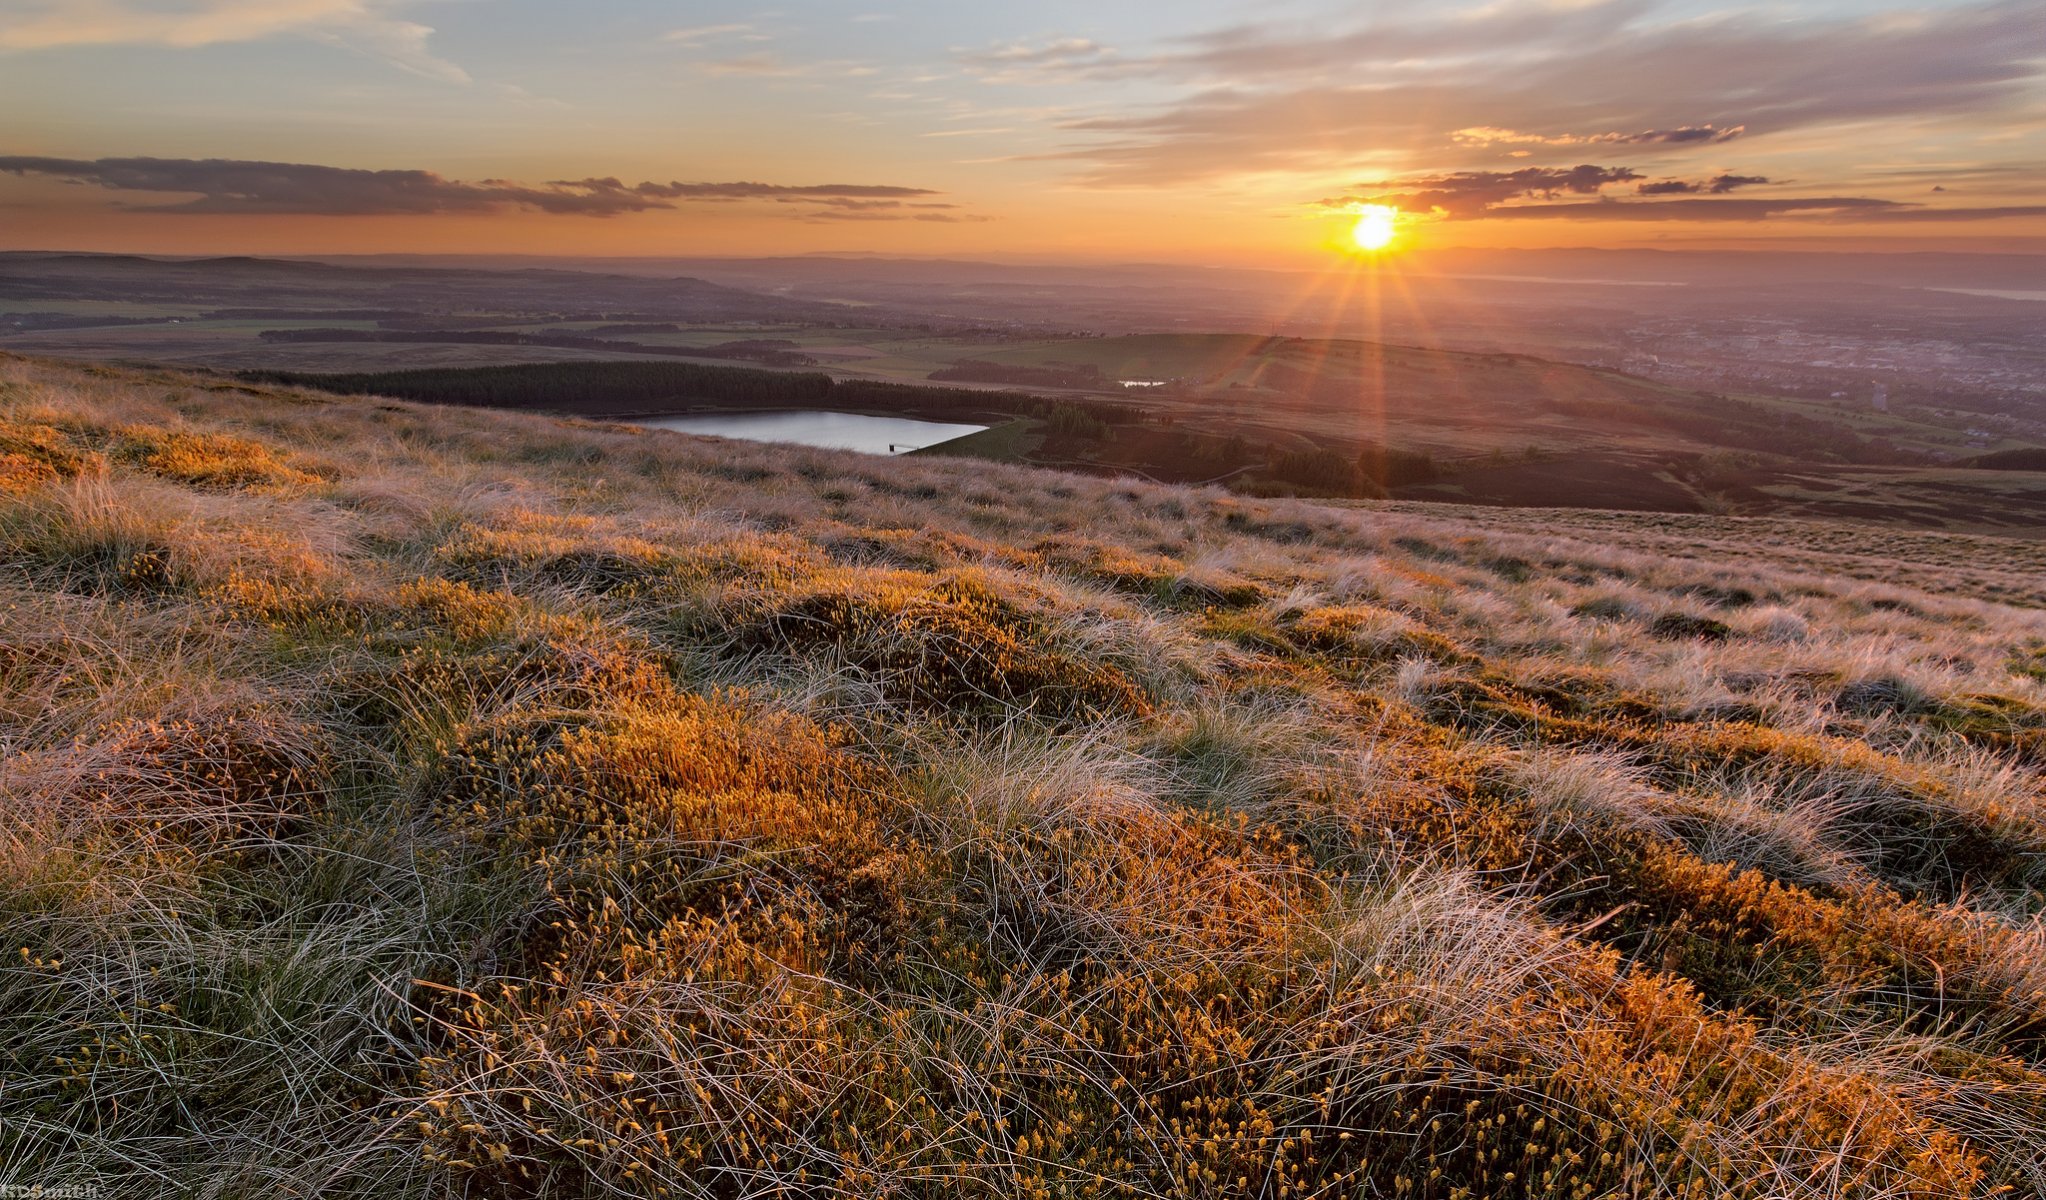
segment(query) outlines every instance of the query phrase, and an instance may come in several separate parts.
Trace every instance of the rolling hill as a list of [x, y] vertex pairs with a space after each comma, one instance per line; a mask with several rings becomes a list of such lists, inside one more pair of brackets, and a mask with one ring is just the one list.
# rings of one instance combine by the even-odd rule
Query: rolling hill
[[[638, 362], [528, 363], [355, 372], [249, 371], [242, 377], [335, 391], [603, 418], [775, 408], [931, 415], [996, 423], [987, 432], [923, 451], [1169, 482], [1218, 483], [1249, 494], [1397, 498], [1495, 505], [1810, 516], [2036, 538], [2046, 531], [2046, 478], [2014, 461], [1941, 463], [1947, 435], [1933, 425], [1887, 414], [1844, 414], [1791, 400], [1729, 397], [1672, 389], [1642, 379], [1524, 356], [1462, 353], [1361, 342], [1218, 335], [1036, 340], [989, 351], [975, 337], [903, 339], [853, 366], [820, 364], [793, 339], [671, 345], [655, 334]], [[717, 356], [765, 354], [811, 360], [790, 370], [766, 371]]]
[[675, 1196], [1706, 1197], [1985, 1197], [2046, 1192], [2046, 605], [2037, 543], [1816, 522], [1275, 498], [962, 459], [880, 459], [194, 375], [1, 357], [0, 375], [0, 907], [13, 940], [0, 975], [0, 1184], [236, 1197]]

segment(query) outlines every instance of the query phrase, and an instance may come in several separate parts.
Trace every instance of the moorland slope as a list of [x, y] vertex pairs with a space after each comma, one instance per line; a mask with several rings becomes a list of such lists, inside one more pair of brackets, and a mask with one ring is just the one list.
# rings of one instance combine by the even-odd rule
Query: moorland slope
[[1822, 525], [1280, 501], [960, 460], [893, 460], [11, 357], [0, 359], [0, 696], [0, 1183], [137, 1195], [505, 1196], [1978, 1197], [2046, 1192], [2046, 635], [2033, 546]]

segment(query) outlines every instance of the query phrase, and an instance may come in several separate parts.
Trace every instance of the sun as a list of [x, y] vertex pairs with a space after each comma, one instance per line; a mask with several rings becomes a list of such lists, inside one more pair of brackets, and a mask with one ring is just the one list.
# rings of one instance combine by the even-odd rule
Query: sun
[[1398, 210], [1392, 206], [1375, 204], [1362, 206], [1357, 210], [1358, 218], [1351, 232], [1351, 240], [1357, 249], [1372, 252], [1384, 250], [1393, 242], [1397, 233]]

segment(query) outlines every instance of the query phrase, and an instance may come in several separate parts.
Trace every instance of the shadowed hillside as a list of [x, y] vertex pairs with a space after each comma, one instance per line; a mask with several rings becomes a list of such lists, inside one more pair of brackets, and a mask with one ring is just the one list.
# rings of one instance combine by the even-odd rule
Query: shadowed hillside
[[2, 356], [0, 384], [0, 904], [12, 939], [0, 976], [0, 1184], [218, 1196], [460, 1196], [1956, 1197], [2046, 1192], [2046, 620], [2036, 545], [1794, 522], [1270, 500], [966, 460], [886, 459]]

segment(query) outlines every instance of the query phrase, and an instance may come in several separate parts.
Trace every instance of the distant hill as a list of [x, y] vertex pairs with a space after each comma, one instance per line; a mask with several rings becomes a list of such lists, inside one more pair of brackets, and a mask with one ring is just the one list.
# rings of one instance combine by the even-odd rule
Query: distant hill
[[513, 271], [434, 267], [399, 268], [344, 266], [307, 260], [250, 258], [173, 259], [123, 255], [16, 253], [0, 253], [0, 294], [14, 300], [158, 302], [232, 308], [361, 308], [416, 313], [608, 313], [623, 319], [686, 320], [796, 320], [840, 315], [828, 305], [752, 292], [687, 277], [658, 278], [535, 268]]

